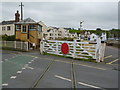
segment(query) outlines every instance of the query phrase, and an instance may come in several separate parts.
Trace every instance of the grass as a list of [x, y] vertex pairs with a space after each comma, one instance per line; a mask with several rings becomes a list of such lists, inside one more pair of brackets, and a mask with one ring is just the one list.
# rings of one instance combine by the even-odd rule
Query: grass
[[85, 59], [75, 58], [75, 60], [87, 61], [97, 63], [95, 60], [91, 59]]
[[86, 59], [74, 58], [68, 56], [64, 56], [63, 54], [63, 56], [59, 55], [51, 54], [44, 52], [44, 55], [49, 55], [62, 57], [74, 59], [74, 60], [87, 61], [97, 63], [97, 62], [90, 57], [86, 57], [89, 59]]
[[[44, 55], [50, 55], [62, 57], [68, 58], [72, 58], [73, 57], [65, 56], [64, 56], [53, 54], [48, 53], [44, 52]], [[62, 53], [61, 52], [61, 54], [62, 54]]]
[[118, 48], [120, 48], [120, 43], [116, 44], [117, 43], [109, 43], [111, 44], [107, 44], [107, 46], [112, 46]]
[[2, 47], [2, 50], [6, 50], [17, 51], [28, 52], [26, 50], [16, 49], [8, 47]]
[[[118, 48], [120, 48], [120, 40], [116, 41], [115, 40], [113, 41], [109, 41], [105, 44], [108, 46], [112, 46]], [[118, 43], [113, 43], [116, 42]]]

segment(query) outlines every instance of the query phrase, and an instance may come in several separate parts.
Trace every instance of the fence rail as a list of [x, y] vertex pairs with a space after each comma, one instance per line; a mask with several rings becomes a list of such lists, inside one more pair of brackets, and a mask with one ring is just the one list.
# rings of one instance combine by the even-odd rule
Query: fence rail
[[[52, 54], [61, 55], [67, 56], [75, 58], [88, 59], [94, 59], [98, 62], [103, 61], [104, 57], [105, 45], [106, 47], [105, 43], [101, 43], [101, 39], [97, 39], [97, 41], [95, 42], [88, 42], [90, 41], [84, 42], [78, 42], [77, 40], [71, 41], [61, 41], [53, 40], [41, 41], [40, 44], [40, 50], [41, 54], [44, 52]], [[69, 48], [69, 50], [68, 54], [63, 54], [61, 51], [61, 46], [63, 43], [67, 43]]]
[[10, 48], [23, 50], [28, 51], [28, 42], [16, 41], [1, 41], [1, 45], [2, 43], [1, 47], [3, 47]]

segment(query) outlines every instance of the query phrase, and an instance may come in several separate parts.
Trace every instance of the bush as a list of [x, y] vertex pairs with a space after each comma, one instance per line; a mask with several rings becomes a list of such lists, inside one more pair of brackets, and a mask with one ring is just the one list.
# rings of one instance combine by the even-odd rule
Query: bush
[[2, 40], [9, 41], [15, 41], [15, 35], [13, 35], [9, 36], [5, 34], [6, 35], [2, 35]]

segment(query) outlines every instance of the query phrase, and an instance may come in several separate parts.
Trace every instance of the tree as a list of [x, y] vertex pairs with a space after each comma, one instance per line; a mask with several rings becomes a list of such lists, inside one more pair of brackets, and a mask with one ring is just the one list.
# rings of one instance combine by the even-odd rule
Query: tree
[[97, 28], [96, 30], [103, 30], [101, 28]]

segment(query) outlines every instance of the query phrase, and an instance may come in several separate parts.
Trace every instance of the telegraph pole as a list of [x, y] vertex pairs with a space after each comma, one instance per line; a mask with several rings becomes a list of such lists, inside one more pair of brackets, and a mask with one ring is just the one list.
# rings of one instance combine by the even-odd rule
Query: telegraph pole
[[23, 20], [23, 6], [24, 6], [21, 1], [21, 5], [19, 5], [21, 8], [21, 20]]

